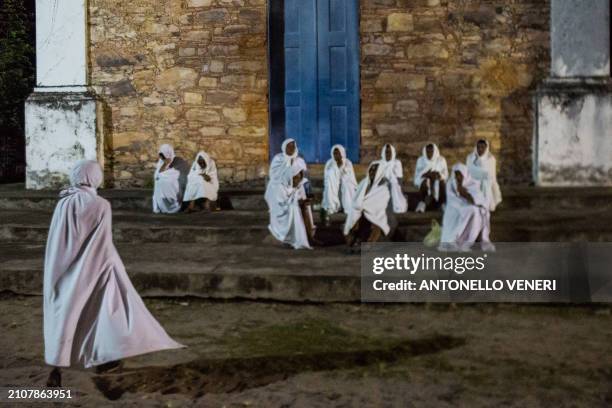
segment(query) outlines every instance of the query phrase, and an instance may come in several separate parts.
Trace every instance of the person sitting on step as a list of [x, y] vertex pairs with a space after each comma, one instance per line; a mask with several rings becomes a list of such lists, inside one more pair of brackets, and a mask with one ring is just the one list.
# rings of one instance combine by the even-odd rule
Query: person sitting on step
[[324, 184], [323, 197], [321, 206], [324, 211], [324, 218], [327, 224], [330, 215], [337, 213], [342, 209], [346, 213], [351, 204], [357, 186], [357, 182], [352, 164], [350, 160], [346, 158], [346, 153], [344, 147], [339, 144], [335, 144], [331, 150], [331, 158], [327, 161], [324, 171]]
[[387, 215], [387, 210], [391, 196], [389, 189], [388, 182], [384, 176], [385, 171], [384, 166], [380, 161], [375, 161], [370, 164], [366, 177], [358, 184], [351, 206], [347, 210], [347, 216], [343, 232], [350, 251], [355, 252], [359, 250], [361, 242], [377, 242], [384, 236], [388, 235], [390, 231]]
[[440, 155], [437, 145], [433, 143], [429, 143], [422, 149], [422, 154], [417, 160], [414, 178], [414, 183], [415, 187], [419, 188], [420, 200], [414, 212], [421, 213], [432, 207], [443, 207], [445, 202], [445, 186], [448, 175], [448, 170], [447, 163], [444, 157]]
[[453, 166], [450, 180], [446, 187], [447, 191], [447, 202], [442, 222], [442, 227], [439, 250], [444, 251], [469, 251], [476, 241], [480, 241], [482, 250], [488, 251], [496, 249], [490, 240], [490, 214], [487, 200], [480, 188], [479, 182], [471, 177], [466, 166], [458, 162]]
[[209, 211], [216, 208], [216, 203], [218, 196], [219, 184], [216, 165], [215, 161], [204, 151], [200, 151], [197, 155], [191, 167], [187, 180], [187, 184], [183, 198], [183, 206], [186, 207], [186, 212], [193, 212], [201, 210]]
[[179, 179], [180, 175], [179, 170], [175, 168], [175, 156], [174, 149], [169, 144], [163, 144], [159, 150], [159, 158], [154, 175], [153, 210], [154, 213], [164, 213], [168, 214], [177, 213], [181, 208], [181, 199]]
[[103, 179], [102, 170], [96, 161], [81, 161], [75, 166], [70, 175], [71, 187], [62, 191], [50, 224], [44, 262], [43, 303], [44, 347], [45, 362], [53, 368], [47, 380], [47, 387], [62, 387], [60, 368], [81, 364], [86, 368], [95, 367], [100, 370], [118, 367], [121, 359], [155, 351], [185, 347], [172, 340], [148, 310], [133, 286], [113, 242], [111, 204], [96, 193]]
[[502, 200], [502, 194], [497, 179], [496, 160], [490, 150], [487, 140], [481, 139], [477, 143], [473, 152], [469, 154], [466, 160], [466, 164], [469, 172], [472, 178], [479, 182], [481, 191], [482, 191], [488, 204], [488, 209], [493, 213]]

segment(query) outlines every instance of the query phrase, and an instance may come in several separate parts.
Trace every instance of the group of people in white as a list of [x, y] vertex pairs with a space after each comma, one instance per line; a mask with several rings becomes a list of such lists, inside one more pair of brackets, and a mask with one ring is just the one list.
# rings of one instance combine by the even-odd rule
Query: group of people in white
[[[471, 249], [476, 242], [480, 242], [482, 250], [494, 250], [490, 238], [490, 216], [502, 199], [496, 175], [496, 161], [485, 140], [479, 140], [473, 152], [468, 155], [466, 164], [456, 163], [449, 174], [447, 163], [435, 144], [430, 143], [423, 147], [422, 153], [417, 162], [414, 177], [414, 184], [419, 190], [420, 200], [414, 211], [423, 212], [432, 208], [440, 208], [444, 212], [439, 250], [464, 251]], [[397, 159], [395, 147], [386, 143], [382, 149], [380, 159], [371, 163], [364, 179], [358, 185], [351, 160], [347, 159], [344, 146], [334, 145], [324, 171], [324, 188], [321, 206], [326, 216], [343, 211], [346, 216], [343, 232], [348, 246], [357, 249], [362, 242], [376, 242], [390, 233], [397, 224], [394, 215], [408, 211], [408, 204], [402, 188], [403, 168], [401, 161]], [[296, 249], [311, 248], [317, 243], [312, 213], [312, 201], [305, 191], [307, 167], [303, 159], [299, 157], [297, 144], [294, 139], [287, 139], [272, 160], [265, 197], [270, 213], [269, 231], [279, 241]]]

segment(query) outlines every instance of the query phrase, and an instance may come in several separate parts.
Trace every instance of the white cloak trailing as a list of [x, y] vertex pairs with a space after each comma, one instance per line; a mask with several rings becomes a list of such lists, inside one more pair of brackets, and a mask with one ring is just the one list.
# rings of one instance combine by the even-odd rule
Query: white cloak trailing
[[473, 152], [469, 154], [466, 160], [466, 164], [471, 177], [480, 183], [480, 188], [483, 193], [488, 204], [487, 204], [490, 211], [495, 211], [496, 208], [502, 200], [502, 196], [496, 175], [496, 159], [490, 152], [488, 142], [485, 153], [479, 157], [476, 148]]
[[97, 195], [96, 189], [102, 181], [102, 172], [97, 162], [85, 161], [77, 164], [71, 174], [72, 188], [63, 191], [54, 212], [50, 227], [45, 256], [43, 293], [45, 360], [48, 365], [63, 367], [79, 364], [90, 367], [133, 356], [160, 350], [184, 347], [172, 340], [149, 312], [133, 286], [112, 241], [111, 208], [109, 202]]
[[[381, 158], [379, 162], [382, 167], [384, 176], [388, 182], [388, 188], [390, 189], [391, 199], [394, 214], [395, 213], [403, 213], [407, 211], [408, 207], [407, 201], [402, 191], [401, 180], [403, 177], [403, 167], [401, 162], [396, 157], [396, 152], [395, 147], [389, 144], [385, 144], [382, 149]], [[388, 162], [386, 159], [386, 150], [387, 148], [391, 149], [391, 158]]]
[[[447, 163], [444, 157], [440, 155], [437, 145], [433, 143], [428, 143], [422, 150], [422, 154], [417, 160], [414, 178], [414, 185], [419, 189], [424, 180], [427, 182], [428, 194], [432, 196], [437, 202], [440, 196], [439, 193], [440, 184], [439, 180], [434, 180], [433, 187], [430, 179], [426, 179], [422, 176], [430, 171], [439, 173], [442, 181], [447, 180], [448, 178], [448, 170]], [[433, 145], [433, 154], [431, 160], [428, 158], [426, 148], [429, 144]]]
[[[209, 155], [203, 151], [200, 151], [196, 156], [187, 179], [187, 184], [182, 202], [188, 202], [203, 198], [212, 201], [216, 201], [218, 197], [219, 184], [216, 165], [215, 161], [209, 157]], [[206, 167], [203, 171], [197, 161], [201, 157], [206, 163]], [[206, 175], [210, 177], [210, 181], [206, 181], [203, 176]]]
[[[370, 164], [365, 178], [361, 181], [357, 187], [354, 198], [349, 211], [347, 211], [347, 216], [344, 227], [344, 235], [348, 235], [352, 229], [362, 216], [378, 227], [387, 235], [390, 230], [386, 211], [391, 197], [387, 181], [384, 176], [384, 169], [378, 160]], [[369, 171], [374, 164], [379, 165], [373, 182], [370, 184]]]
[[307, 198], [304, 188], [304, 185], [307, 181], [304, 177], [296, 188], [293, 185], [293, 177], [303, 171], [303, 167], [299, 163], [295, 163], [288, 172], [283, 173], [285, 177], [282, 183], [278, 183], [272, 188], [267, 189], [265, 195], [265, 199], [269, 208], [270, 216], [270, 223], [268, 227], [271, 234], [279, 241], [290, 245], [295, 249], [311, 249], [299, 201]]
[[[341, 206], [346, 214], [350, 207], [357, 187], [357, 183], [352, 163], [347, 159], [345, 150], [342, 145], [337, 144], [332, 147], [331, 152], [331, 158], [327, 161], [324, 171], [324, 187], [322, 203], [322, 208], [326, 210], [328, 214], [339, 213]], [[334, 157], [334, 152], [337, 148], [342, 157], [342, 165], [339, 167]]]
[[[160, 171], [165, 161], [159, 159], [157, 163], [154, 175], [153, 210], [154, 213], [175, 213], [179, 211], [181, 207], [180, 187], [179, 182], [180, 172], [174, 168], [167, 168], [163, 172]], [[165, 144], [160, 147], [159, 152], [163, 154], [167, 159], [174, 160], [175, 154], [173, 149], [169, 144]]]
[[[446, 187], [447, 195], [446, 209], [443, 216], [442, 229], [439, 249], [443, 251], [469, 251], [480, 235], [482, 250], [493, 250], [494, 246], [490, 241], [490, 213], [486, 205], [487, 201], [480, 189], [479, 183], [470, 177], [467, 167], [462, 164], [457, 164], [453, 167], [450, 180]], [[463, 185], [474, 200], [473, 204], [458, 194], [455, 171], [459, 171], [463, 176]]]

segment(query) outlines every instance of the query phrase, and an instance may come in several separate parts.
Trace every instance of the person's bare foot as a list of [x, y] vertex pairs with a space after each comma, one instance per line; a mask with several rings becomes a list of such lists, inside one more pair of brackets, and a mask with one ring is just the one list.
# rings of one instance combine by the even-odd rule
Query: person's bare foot
[[122, 366], [122, 361], [120, 360], [116, 360], [118, 361], [113, 361], [96, 366], [95, 369], [96, 373], [99, 374], [111, 372], [120, 369]]
[[54, 367], [52, 371], [50, 373], [47, 380], [46, 386], [50, 388], [58, 388], [62, 386], [61, 383], [61, 373], [59, 368], [58, 367]]

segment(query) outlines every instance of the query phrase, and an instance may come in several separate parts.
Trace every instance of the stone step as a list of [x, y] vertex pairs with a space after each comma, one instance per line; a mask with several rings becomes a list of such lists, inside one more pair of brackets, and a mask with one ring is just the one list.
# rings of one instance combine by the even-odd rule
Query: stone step
[[[151, 243], [145, 244], [118, 244], [117, 247], [133, 283], [142, 296], [191, 296], [222, 299], [236, 298], [284, 301], [315, 302], [358, 301], [360, 294], [360, 256], [346, 255], [342, 247], [320, 248], [314, 251], [295, 251], [270, 243], [243, 245], [191, 245]], [[20, 294], [42, 294], [44, 245], [0, 244], [0, 291], [10, 291]]]

